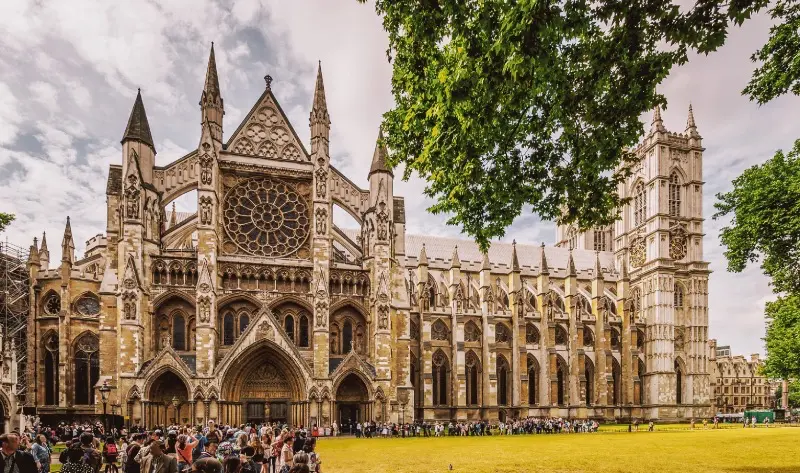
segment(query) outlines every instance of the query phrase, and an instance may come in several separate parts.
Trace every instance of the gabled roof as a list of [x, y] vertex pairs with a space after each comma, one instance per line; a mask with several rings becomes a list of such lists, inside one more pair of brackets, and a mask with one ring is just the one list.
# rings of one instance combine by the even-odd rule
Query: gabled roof
[[[228, 140], [224, 147], [227, 152], [241, 154], [259, 156], [259, 150], [264, 152], [271, 146], [275, 153], [283, 159], [292, 159], [285, 156], [287, 148], [295, 147], [300, 156], [300, 161], [309, 162], [310, 158], [303, 144], [271, 90], [269, 85]], [[289, 135], [289, 142], [276, 144], [271, 139], [269, 131], [282, 127], [286, 129]], [[263, 136], [259, 136], [256, 142], [246, 135], [250, 125], [258, 125], [266, 131]], [[257, 112], [268, 107], [277, 111], [277, 115], [267, 117]]]

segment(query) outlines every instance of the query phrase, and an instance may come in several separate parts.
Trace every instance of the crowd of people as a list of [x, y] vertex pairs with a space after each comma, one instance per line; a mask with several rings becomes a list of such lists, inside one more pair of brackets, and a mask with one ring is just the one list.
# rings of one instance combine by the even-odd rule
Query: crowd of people
[[113, 429], [106, 431], [101, 424], [61, 424], [55, 428], [41, 427], [32, 432], [2, 434], [1, 438], [0, 473], [49, 473], [53, 447], [60, 442], [65, 446], [59, 455], [62, 473], [182, 473], [322, 473], [322, 461], [316, 451], [316, 438], [304, 429], [290, 429], [286, 426], [266, 425], [218, 428], [212, 421], [205, 427], [178, 426], [158, 427], [150, 431], [134, 427], [130, 431]]
[[[354, 434], [358, 438], [417, 437], [474, 436], [537, 434], [572, 433], [583, 433], [596, 432], [599, 426], [598, 422], [591, 420], [572, 420], [561, 418], [530, 418], [491, 423], [486, 421], [460, 422], [422, 422], [401, 424], [368, 422], [345, 425], [345, 432]], [[335, 436], [339, 434], [339, 428], [334, 424], [333, 432]]]

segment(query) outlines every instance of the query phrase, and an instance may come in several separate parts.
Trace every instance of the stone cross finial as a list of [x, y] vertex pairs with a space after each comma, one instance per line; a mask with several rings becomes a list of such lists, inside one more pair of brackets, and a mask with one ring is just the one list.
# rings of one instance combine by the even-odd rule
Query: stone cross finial
[[266, 85], [267, 90], [271, 90], [271, 83], [273, 79], [270, 75], [265, 75], [264, 78]]

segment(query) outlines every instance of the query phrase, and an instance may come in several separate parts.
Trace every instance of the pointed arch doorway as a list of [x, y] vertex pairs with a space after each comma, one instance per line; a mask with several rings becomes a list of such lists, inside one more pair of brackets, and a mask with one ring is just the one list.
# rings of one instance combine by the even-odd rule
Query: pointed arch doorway
[[336, 404], [337, 420], [341, 426], [353, 426], [357, 423], [373, 420], [370, 414], [370, 409], [369, 392], [363, 380], [356, 374], [350, 373], [341, 381], [336, 391]]

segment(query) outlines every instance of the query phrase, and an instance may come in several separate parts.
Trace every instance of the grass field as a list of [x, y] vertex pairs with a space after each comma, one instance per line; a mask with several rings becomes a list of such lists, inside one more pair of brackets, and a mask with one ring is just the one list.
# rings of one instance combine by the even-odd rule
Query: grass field
[[717, 430], [689, 430], [659, 426], [657, 432], [576, 434], [438, 438], [385, 439], [356, 439], [352, 438], [320, 439], [317, 448], [322, 460], [324, 473], [374, 473], [378, 472], [419, 473], [451, 471], [475, 473], [516, 472], [625, 472], [648, 472], [705, 473], [714, 472], [789, 473], [800, 472], [800, 428], [760, 428], [756, 429], [728, 428]]

